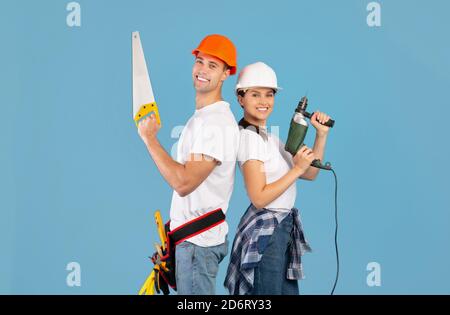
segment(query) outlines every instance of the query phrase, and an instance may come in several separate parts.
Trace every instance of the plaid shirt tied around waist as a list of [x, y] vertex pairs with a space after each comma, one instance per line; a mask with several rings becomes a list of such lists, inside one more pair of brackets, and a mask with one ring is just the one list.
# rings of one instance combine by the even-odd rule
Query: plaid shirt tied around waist
[[265, 209], [257, 209], [251, 204], [244, 215], [241, 219], [238, 227], [238, 231], [233, 243], [233, 248], [230, 256], [230, 260], [224, 284], [231, 294], [236, 295], [244, 295], [249, 293], [253, 289], [254, 269], [261, 260], [266, 246], [275, 229], [282, 220], [288, 215], [292, 215], [293, 219], [292, 242], [290, 246], [290, 257], [286, 275], [287, 279], [294, 280], [304, 279], [303, 269], [301, 262], [301, 256], [306, 252], [310, 252], [311, 248], [305, 238], [299, 214], [297, 208], [292, 208], [290, 212], [278, 212]]

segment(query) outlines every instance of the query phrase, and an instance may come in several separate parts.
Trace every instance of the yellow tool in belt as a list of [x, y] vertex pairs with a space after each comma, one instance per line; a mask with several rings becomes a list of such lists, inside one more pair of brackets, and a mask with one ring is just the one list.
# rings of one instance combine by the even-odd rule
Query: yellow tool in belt
[[157, 210], [154, 216], [158, 231], [159, 237], [160, 237], [161, 245], [155, 243], [154, 245], [157, 252], [150, 258], [154, 264], [153, 270], [147, 278], [140, 290], [138, 295], [155, 295], [155, 289], [158, 294], [162, 288], [160, 287], [162, 282], [159, 280], [160, 274], [160, 270], [167, 272], [166, 262], [162, 261], [161, 260], [165, 253], [167, 246], [167, 239], [163, 222], [161, 214], [159, 210]]
[[165, 231], [165, 227], [163, 223], [161, 214], [159, 210], [157, 210], [154, 215], [156, 224], [157, 226], [159, 237], [160, 237], [162, 250], [166, 250], [167, 243], [167, 239]]
[[146, 280], [144, 284], [141, 288], [139, 292], [139, 295], [154, 295], [155, 291], [155, 270], [153, 270]]
[[139, 32], [132, 32], [132, 75], [133, 97], [133, 118], [137, 127], [140, 120], [154, 113], [156, 117], [158, 124], [161, 124], [159, 112], [154, 96], [148, 71], [143, 50], [142, 47]]

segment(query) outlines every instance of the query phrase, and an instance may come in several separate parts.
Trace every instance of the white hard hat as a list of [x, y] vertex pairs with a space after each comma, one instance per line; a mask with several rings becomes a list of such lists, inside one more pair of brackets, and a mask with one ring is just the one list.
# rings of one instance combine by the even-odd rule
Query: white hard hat
[[265, 87], [274, 89], [276, 91], [282, 88], [277, 85], [277, 78], [274, 70], [263, 62], [257, 62], [246, 66], [240, 71], [235, 89], [236, 93], [238, 90], [245, 89], [243, 90], [253, 87]]

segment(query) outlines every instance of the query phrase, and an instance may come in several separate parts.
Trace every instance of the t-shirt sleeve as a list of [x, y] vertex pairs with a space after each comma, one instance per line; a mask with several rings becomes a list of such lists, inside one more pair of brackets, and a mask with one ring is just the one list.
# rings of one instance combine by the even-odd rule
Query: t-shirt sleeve
[[195, 136], [192, 147], [190, 151], [191, 154], [202, 154], [214, 159], [221, 163], [225, 160], [225, 152], [227, 143], [227, 139], [226, 128], [220, 123], [215, 123], [213, 120], [207, 123], [203, 122], [201, 127]]
[[242, 129], [240, 133], [240, 140], [238, 154], [238, 162], [241, 167], [246, 161], [251, 160], [257, 160], [263, 162], [267, 161], [267, 155], [266, 144], [261, 136], [254, 131]]
[[285, 149], [285, 143], [277, 137], [275, 137], [273, 136], [276, 141], [278, 144], [279, 151], [284, 160], [286, 161], [291, 168], [294, 166], [293, 159], [292, 155]]

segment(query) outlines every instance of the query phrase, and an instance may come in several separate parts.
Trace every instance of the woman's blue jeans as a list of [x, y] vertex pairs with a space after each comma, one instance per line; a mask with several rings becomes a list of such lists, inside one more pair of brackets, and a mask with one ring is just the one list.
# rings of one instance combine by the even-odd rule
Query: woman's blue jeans
[[289, 262], [290, 250], [290, 245], [292, 241], [291, 233], [293, 229], [293, 218], [290, 213], [286, 218], [282, 220], [275, 229], [264, 251], [260, 262], [254, 271], [254, 283], [251, 295], [298, 295], [299, 293], [298, 280], [290, 280], [286, 278], [286, 274]]

